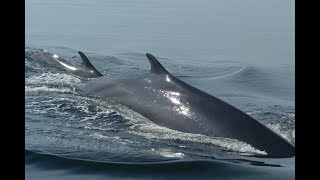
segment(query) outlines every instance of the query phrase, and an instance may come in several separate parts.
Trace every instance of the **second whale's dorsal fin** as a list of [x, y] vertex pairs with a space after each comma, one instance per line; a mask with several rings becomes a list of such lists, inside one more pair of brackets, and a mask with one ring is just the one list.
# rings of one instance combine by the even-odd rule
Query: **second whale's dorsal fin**
[[149, 61], [151, 66], [151, 70], [150, 71], [151, 73], [160, 74], [170, 74], [159, 62], [154, 56], [148, 53], [146, 53], [146, 55]]
[[100, 72], [95, 69], [95, 68], [91, 63], [84, 53], [80, 51], [78, 51], [79, 55], [81, 56], [82, 62], [81, 66], [85, 67], [86, 68], [91, 71], [98, 76], [103, 76]]
[[82, 60], [82, 64], [80, 65], [90, 68], [94, 68], [90, 61], [89, 60], [83, 52], [79, 51], [78, 52]]

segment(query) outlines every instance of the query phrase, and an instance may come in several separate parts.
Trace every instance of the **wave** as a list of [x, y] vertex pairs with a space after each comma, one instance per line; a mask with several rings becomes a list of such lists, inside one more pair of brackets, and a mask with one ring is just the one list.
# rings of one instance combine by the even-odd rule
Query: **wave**
[[[279, 165], [269, 164], [258, 162], [254, 166], [250, 165], [255, 161], [249, 161], [240, 163], [236, 162], [241, 160], [234, 159], [229, 161], [221, 160], [205, 160], [201, 159], [195, 160], [176, 160], [152, 162], [137, 162], [133, 163], [119, 162], [113, 162], [93, 161], [85, 159], [80, 159], [60, 156], [52, 154], [40, 153], [28, 150], [25, 150], [26, 177], [32, 179], [42, 179], [42, 177], [50, 177], [54, 179], [134, 179], [184, 179], [208, 179], [229, 180], [233, 179], [246, 180], [253, 180], [257, 179], [261, 180], [274, 179], [280, 179], [285, 180], [294, 179], [294, 168], [279, 167]], [[50, 174], [54, 174], [53, 178]]]
[[[54, 154], [49, 152], [42, 152], [25, 149], [25, 156], [26, 164], [48, 163], [61, 164], [64, 166], [78, 165], [78, 168], [82, 166], [87, 169], [100, 169], [96, 167], [106, 166], [104, 167], [112, 167], [116, 169], [129, 168], [135, 169], [136, 168], [142, 168], [148, 167], [166, 168], [170, 169], [171, 168], [175, 169], [177, 166], [181, 167], [181, 166], [195, 170], [194, 168], [199, 169], [206, 167], [225, 167], [230, 166], [241, 167], [241, 165], [267, 166], [272, 167], [281, 167], [281, 165], [275, 164], [270, 164], [262, 162], [252, 160], [242, 159], [195, 159], [182, 159], [155, 161], [128, 162], [106, 161], [91, 160], [91, 159], [76, 158], [65, 155]], [[59, 165], [59, 167], [65, 169], [65, 168]]]

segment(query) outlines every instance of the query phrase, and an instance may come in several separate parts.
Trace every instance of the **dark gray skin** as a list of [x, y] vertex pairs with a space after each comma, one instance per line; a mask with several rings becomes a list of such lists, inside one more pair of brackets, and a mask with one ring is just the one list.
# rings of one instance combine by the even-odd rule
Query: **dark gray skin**
[[245, 113], [225, 102], [182, 81], [172, 75], [159, 63], [155, 57], [150, 54], [145, 54], [150, 61], [151, 67], [150, 72], [134, 78], [124, 79], [112, 79], [106, 76], [101, 77], [93, 80], [83, 87], [82, 90], [91, 95], [114, 100], [141, 114], [158, 125], [183, 132], [199, 134], [215, 137], [221, 137], [230, 138], [245, 142], [262, 151], [266, 151], [267, 155], [262, 157], [269, 157], [280, 158], [291, 157], [295, 155], [295, 147], [278, 135]]
[[75, 65], [70, 63], [64, 59], [57, 56], [57, 55], [49, 53], [50, 52], [38, 52], [32, 55], [31, 57], [36, 60], [50, 64], [56, 65], [55, 66], [66, 70], [77, 76], [87, 78], [94, 78], [103, 76], [100, 72], [96, 70], [85, 55], [80, 51], [79, 52], [82, 60], [82, 64], [80, 65]]

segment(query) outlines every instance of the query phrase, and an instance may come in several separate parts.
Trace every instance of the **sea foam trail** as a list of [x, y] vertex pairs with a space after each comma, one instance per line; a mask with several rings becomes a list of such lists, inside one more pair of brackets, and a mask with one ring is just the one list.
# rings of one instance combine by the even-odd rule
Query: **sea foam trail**
[[47, 72], [49, 73], [44, 73], [38, 76], [37, 75], [26, 78], [26, 83], [35, 84], [60, 84], [58, 85], [64, 84], [75, 85], [81, 82], [82, 81], [78, 78], [77, 77], [65, 74], [55, 73]]

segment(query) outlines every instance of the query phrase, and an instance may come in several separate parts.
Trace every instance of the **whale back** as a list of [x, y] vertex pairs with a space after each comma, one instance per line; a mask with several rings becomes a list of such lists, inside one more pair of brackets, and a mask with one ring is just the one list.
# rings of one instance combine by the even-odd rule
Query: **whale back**
[[183, 132], [201, 134], [214, 137], [220, 137], [236, 139], [245, 142], [262, 151], [266, 152], [268, 157], [290, 157], [295, 155], [294, 148], [291, 144], [268, 128], [247, 114], [218, 98], [196, 88], [184, 82], [170, 74], [159, 62], [153, 55], [147, 53], [146, 55], [149, 60], [151, 67], [149, 72], [138, 77], [125, 79], [112, 79], [108, 77], [101, 77], [94, 80], [84, 87], [85, 92], [101, 97], [111, 99], [125, 105], [144, 116], [158, 125]]

